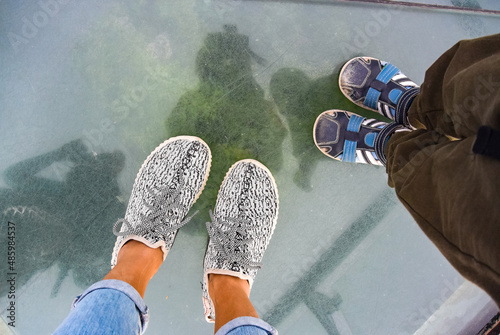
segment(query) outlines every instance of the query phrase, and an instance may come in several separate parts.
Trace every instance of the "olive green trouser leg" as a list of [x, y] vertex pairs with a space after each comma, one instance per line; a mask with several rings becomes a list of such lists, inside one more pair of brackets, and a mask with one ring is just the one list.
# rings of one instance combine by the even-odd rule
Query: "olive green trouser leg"
[[420, 93], [413, 102], [408, 113], [410, 123], [420, 129], [410, 132], [396, 133], [389, 139], [386, 150], [389, 185], [394, 188], [398, 197], [412, 215], [423, 231], [462, 275], [482, 288], [500, 305], [500, 160], [474, 154], [472, 150], [478, 128], [485, 125], [500, 131], [500, 34], [473, 40], [461, 41], [440, 57], [427, 71]]

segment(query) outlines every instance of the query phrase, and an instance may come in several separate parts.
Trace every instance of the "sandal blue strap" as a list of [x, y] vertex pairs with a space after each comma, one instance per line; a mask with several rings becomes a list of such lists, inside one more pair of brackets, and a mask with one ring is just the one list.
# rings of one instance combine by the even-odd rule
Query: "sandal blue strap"
[[361, 125], [364, 119], [363, 117], [356, 115], [351, 115], [351, 116], [346, 129], [351, 132], [359, 132]]
[[347, 140], [345, 140], [343, 150], [342, 161], [347, 162], [355, 163], [356, 159], [356, 153], [357, 143], [353, 141]]
[[[370, 88], [368, 90], [366, 97], [364, 101], [364, 105], [377, 111], [377, 104], [379, 100], [380, 96], [382, 92], [386, 87], [387, 83], [390, 81], [393, 76], [397, 74], [400, 70], [395, 66], [391, 64], [387, 64], [377, 76], [370, 84]], [[393, 95], [392, 98], [398, 98]], [[399, 90], [400, 94], [403, 92]]]
[[[348, 162], [355, 163], [356, 157], [357, 141], [347, 140], [347, 138], [344, 142], [342, 161]], [[361, 125], [364, 119], [364, 118], [357, 115], [351, 115], [350, 119], [347, 126], [346, 131], [358, 133], [360, 131]]]

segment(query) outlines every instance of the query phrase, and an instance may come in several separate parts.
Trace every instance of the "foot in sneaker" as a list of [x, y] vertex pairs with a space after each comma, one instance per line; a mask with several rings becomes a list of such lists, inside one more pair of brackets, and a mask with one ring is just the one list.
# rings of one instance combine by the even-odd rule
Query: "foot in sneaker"
[[214, 211], [210, 213], [212, 222], [207, 224], [209, 240], [204, 260], [203, 299], [206, 321], [215, 322], [215, 311], [208, 290], [208, 275], [213, 274], [219, 274], [237, 277], [248, 281], [251, 288], [261, 263], [265, 251], [273, 233], [278, 218], [278, 193], [276, 184], [272, 175], [265, 166], [254, 160], [242, 160], [232, 165], [221, 186]]
[[[124, 219], [117, 220], [113, 228], [113, 233], [118, 236], [113, 252], [111, 263], [112, 268], [116, 265], [118, 253], [123, 245], [130, 240], [137, 240], [152, 248], [161, 247], [164, 260], [173, 243], [179, 228], [190, 220], [192, 216], [186, 219], [187, 213], [200, 194], [205, 185], [209, 173], [211, 161], [211, 155], [209, 147], [199, 138], [188, 136], [179, 136], [167, 140], [157, 147], [148, 157], [143, 164], [136, 178]], [[118, 230], [121, 223], [121, 229]]]
[[344, 95], [355, 104], [370, 110], [375, 111], [402, 125], [410, 126], [407, 115], [409, 107], [414, 98], [420, 91], [418, 85], [403, 74], [398, 68], [391, 64], [371, 57], [356, 57], [347, 62], [340, 71], [339, 82], [339, 86]]
[[373, 165], [385, 166], [386, 160], [384, 152], [386, 143], [390, 136], [397, 131], [410, 131], [406, 127], [393, 123], [389, 124], [385, 122], [372, 119], [367, 119], [350, 112], [339, 110], [328, 110], [319, 115], [315, 123], [313, 134], [316, 146], [326, 155], [337, 160], [346, 162], [372, 164]]

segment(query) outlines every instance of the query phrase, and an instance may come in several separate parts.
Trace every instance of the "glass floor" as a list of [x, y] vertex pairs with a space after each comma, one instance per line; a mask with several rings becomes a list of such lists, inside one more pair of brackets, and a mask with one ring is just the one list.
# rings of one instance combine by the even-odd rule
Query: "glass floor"
[[[210, 179], [195, 207], [201, 212], [180, 231], [172, 250], [144, 296], [152, 314], [148, 334], [211, 334], [214, 326], [204, 322], [201, 298], [202, 262], [208, 236], [204, 226], [221, 180], [230, 165], [241, 158], [255, 158], [268, 165], [277, 180], [280, 196], [280, 219], [250, 297], [261, 317], [286, 334], [471, 334], [476, 326], [496, 313], [492, 301], [480, 290], [463, 279], [426, 238], [388, 186], [384, 168], [338, 163], [321, 154], [314, 146], [311, 129], [316, 116], [328, 109], [345, 109], [369, 116], [344, 98], [338, 89], [337, 76], [341, 65], [353, 56], [366, 55], [393, 62], [418, 84], [433, 61], [459, 40], [497, 33], [500, 28], [500, 15], [457, 10], [461, 8], [500, 10], [499, 1], [427, 0], [418, 2], [457, 8], [445, 9], [373, 4], [356, 1], [224, 1], [220, 0], [140, 1], [1, 0], [0, 77], [0, 157], [1, 255], [0, 334], [50, 334], [66, 316], [74, 297], [107, 273], [114, 241], [112, 226], [118, 218], [123, 217], [136, 173], [146, 156], [166, 138], [183, 133], [199, 136], [211, 145], [214, 159]], [[7, 225], [15, 226], [15, 259], [8, 263]], [[15, 328], [8, 307], [15, 302]], [[9, 283], [10, 273], [15, 273], [15, 282]]]

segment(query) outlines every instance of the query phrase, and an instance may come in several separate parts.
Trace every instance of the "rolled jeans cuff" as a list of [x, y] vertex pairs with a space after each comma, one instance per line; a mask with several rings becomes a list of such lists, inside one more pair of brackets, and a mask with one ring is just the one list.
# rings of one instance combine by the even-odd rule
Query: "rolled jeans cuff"
[[130, 298], [135, 304], [140, 316], [142, 333], [145, 331], [149, 322], [149, 309], [140, 295], [132, 286], [127, 283], [120, 280], [110, 279], [106, 280], [102, 280], [92, 285], [85, 291], [80, 295], [75, 298], [72, 304], [72, 309], [87, 295], [92, 292], [96, 290], [103, 289], [113, 289], [118, 291], [124, 294]]
[[264, 321], [258, 318], [246, 316], [242, 317], [239, 317], [230, 321], [222, 326], [215, 335], [236, 335], [253, 334], [258, 335], [262, 334], [277, 335], [278, 331], [270, 325]]

